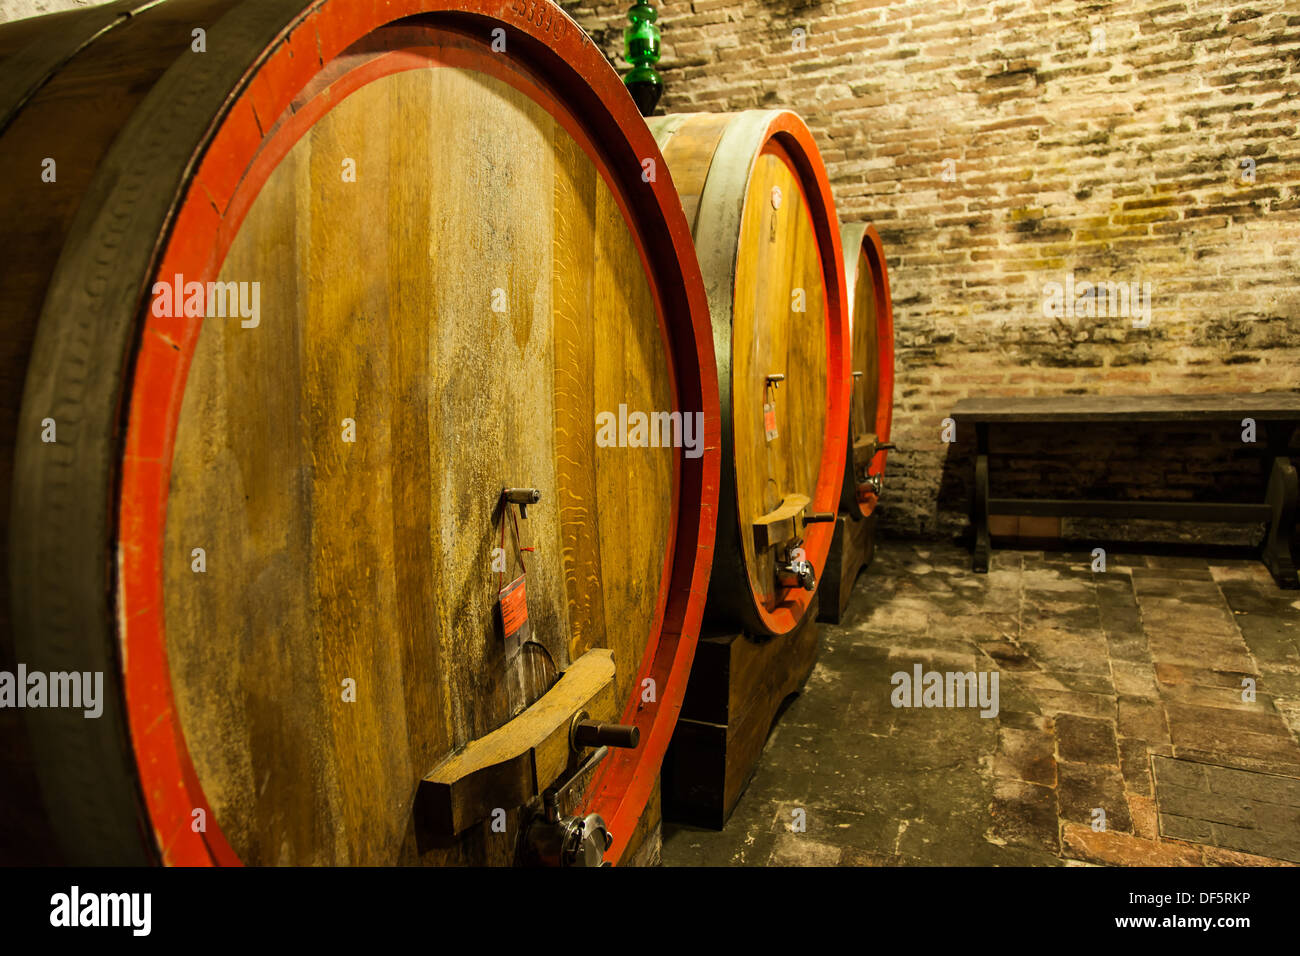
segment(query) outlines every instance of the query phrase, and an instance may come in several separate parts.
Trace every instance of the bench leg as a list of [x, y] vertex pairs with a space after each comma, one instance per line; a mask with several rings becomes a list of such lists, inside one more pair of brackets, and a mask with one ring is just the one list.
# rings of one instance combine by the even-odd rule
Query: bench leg
[[988, 424], [977, 424], [977, 452], [975, 462], [974, 510], [973, 518], [974, 532], [974, 541], [972, 567], [975, 572], [988, 573], [991, 553], [988, 506], [989, 494], [988, 438]]
[[1292, 551], [1292, 542], [1296, 518], [1298, 482], [1296, 468], [1287, 456], [1274, 457], [1266, 498], [1266, 502], [1272, 507], [1272, 516], [1263, 550], [1263, 561], [1281, 588], [1300, 588], [1300, 584]]

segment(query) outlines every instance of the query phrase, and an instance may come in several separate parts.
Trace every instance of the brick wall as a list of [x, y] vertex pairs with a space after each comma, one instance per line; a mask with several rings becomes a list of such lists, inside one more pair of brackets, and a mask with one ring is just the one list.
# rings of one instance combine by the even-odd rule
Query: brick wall
[[[959, 431], [956, 446], [940, 442], [940, 424], [957, 398], [968, 395], [1300, 389], [1300, 129], [1300, 0], [1188, 2], [857, 0], [830, 3], [674, 1], [659, 4], [664, 35], [665, 112], [785, 106], [800, 112], [818, 136], [843, 218], [875, 220], [889, 252], [898, 340], [896, 442], [887, 483], [887, 528], [906, 534], [949, 534], [966, 526], [971, 435]], [[1055, 483], [1065, 495], [1091, 486], [1099, 494], [1255, 495], [1259, 471], [1239, 447], [1229, 459], [1193, 434], [1152, 440], [1113, 434], [1075, 437], [1089, 466], [1076, 469], [1031, 434], [1008, 452], [1008, 484]], [[1137, 330], [1126, 317], [1044, 316], [1043, 287], [1069, 272], [1081, 281], [1151, 282], [1151, 327]], [[628, 1], [563, 3], [617, 62]], [[0, 20], [87, 5], [77, 0], [0, 0]], [[1204, 539], [1238, 540], [1206, 527]]]
[[[940, 442], [940, 422], [960, 396], [1300, 389], [1300, 130], [1300, 4], [1295, 0], [1196, 2], [853, 0], [832, 3], [675, 1], [658, 4], [664, 29], [665, 112], [786, 106], [799, 112], [817, 134], [842, 218], [875, 220], [889, 255], [897, 331], [896, 452], [887, 477], [887, 525], [896, 532], [931, 535], [955, 532], [966, 525], [971, 435], [960, 431], [955, 447]], [[1032, 458], [1049, 448], [1031, 435], [1007, 456], [1012, 484], [1054, 483], [1065, 492], [1114, 484], [1113, 494], [1255, 495], [1260, 489], [1257, 466], [1238, 444], [1231, 460], [1194, 434], [1143, 440], [1112, 434], [1069, 436], [1081, 445], [1079, 458]], [[1139, 330], [1127, 317], [1044, 316], [1043, 288], [1069, 271], [1078, 281], [1151, 282], [1151, 327]], [[564, 4], [613, 58], [620, 52], [626, 2]], [[1177, 538], [1172, 529], [1133, 528], [1141, 538]], [[1240, 535], [1206, 526], [1201, 539], [1237, 540]], [[796, 50], [795, 28], [806, 30], [804, 51]]]

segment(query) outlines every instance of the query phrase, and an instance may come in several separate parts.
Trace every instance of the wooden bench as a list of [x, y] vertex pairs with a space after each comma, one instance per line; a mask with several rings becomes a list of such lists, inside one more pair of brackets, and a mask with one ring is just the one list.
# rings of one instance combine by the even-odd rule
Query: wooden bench
[[[1297, 505], [1297, 471], [1289, 456], [1289, 443], [1300, 417], [1300, 395], [1289, 393], [1143, 396], [1073, 396], [1042, 398], [984, 398], [960, 400], [954, 408], [953, 419], [976, 426], [973, 568], [986, 573], [991, 550], [989, 515], [1114, 518], [1241, 523], [1267, 522], [1268, 530], [1261, 557], [1280, 587], [1300, 588], [1292, 547]], [[1262, 436], [1271, 467], [1264, 503], [1244, 503], [1162, 500], [1130, 500], [1122, 501], [996, 498], [990, 496], [989, 429], [997, 424], [1225, 423], [1241, 424], [1244, 419], [1253, 419]]]

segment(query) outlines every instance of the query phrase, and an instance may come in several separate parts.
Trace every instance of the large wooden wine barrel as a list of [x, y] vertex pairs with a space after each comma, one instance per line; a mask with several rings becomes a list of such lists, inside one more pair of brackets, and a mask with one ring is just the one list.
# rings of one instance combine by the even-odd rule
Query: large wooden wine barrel
[[[707, 591], [718, 480], [718, 392], [704, 287], [672, 181], [643, 182], [642, 164], [662, 157], [602, 53], [555, 4], [533, 0], [170, 0], [128, 3], [0, 28], [0, 233], [3, 237], [0, 462], [8, 540], [3, 632], [28, 672], [103, 672], [102, 716], [68, 708], [25, 711], [44, 808], [69, 861], [269, 864], [508, 863], [516, 859], [522, 808], [566, 766], [568, 811], [601, 813], [614, 836], [604, 859], [617, 861], [653, 786], [682, 698]], [[566, 699], [589, 700], [589, 719], [636, 725], [640, 739], [581, 776]], [[597, 424], [620, 410], [661, 415], [663, 441], [600, 441]], [[514, 632], [520, 594], [500, 591], [524, 574], [528, 632]], [[444, 814], [424, 823], [417, 795], [428, 790]], [[521, 517], [504, 490], [540, 491]]]
[[841, 225], [846, 280], [850, 298], [851, 358], [854, 379], [849, 419], [849, 440], [846, 454], [841, 509], [856, 520], [873, 514], [882, 490], [892, 422], [894, 373], [894, 338], [892, 305], [884, 249], [874, 225], [858, 222]]
[[847, 306], [838, 222], [823, 162], [809, 129], [796, 114], [786, 111], [750, 111], [734, 114], [680, 114], [648, 121], [670, 169], [692, 228], [709, 297], [722, 400], [722, 472], [717, 545], [707, 611], [709, 618], [739, 625], [756, 636], [792, 633], [806, 615], [814, 594], [782, 570], [792, 547], [800, 542], [815, 574], [825, 565], [840, 493], [847, 432], [849, 386]]

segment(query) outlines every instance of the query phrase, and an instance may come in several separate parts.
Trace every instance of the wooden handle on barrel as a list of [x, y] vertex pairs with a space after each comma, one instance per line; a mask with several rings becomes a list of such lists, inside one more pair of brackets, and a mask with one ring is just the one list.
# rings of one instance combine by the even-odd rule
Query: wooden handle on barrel
[[[613, 712], [615, 667], [611, 649], [591, 649], [570, 666], [556, 684], [532, 706], [491, 733], [470, 742], [465, 749], [440, 764], [418, 784], [416, 806], [421, 823], [437, 836], [454, 836], [489, 816], [496, 807], [519, 807], [538, 796], [562, 775], [570, 763], [571, 747], [570, 729], [575, 715], [590, 711]], [[631, 738], [639, 738], [639, 731], [633, 726]], [[595, 725], [621, 729], [618, 725]]]

